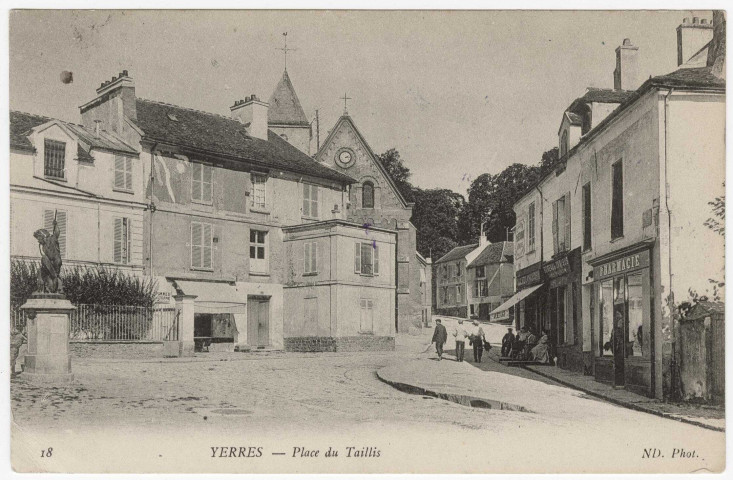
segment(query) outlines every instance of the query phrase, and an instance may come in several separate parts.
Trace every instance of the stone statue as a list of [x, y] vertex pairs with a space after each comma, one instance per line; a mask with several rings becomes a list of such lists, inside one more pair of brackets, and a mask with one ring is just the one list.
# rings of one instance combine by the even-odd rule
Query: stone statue
[[59, 230], [55, 212], [53, 223], [53, 233], [49, 233], [46, 229], [39, 229], [34, 232], [34, 237], [39, 241], [39, 248], [41, 255], [41, 264], [39, 272], [37, 293], [61, 293], [63, 292], [60, 276], [60, 272], [62, 264], [59, 242], [60, 230]]

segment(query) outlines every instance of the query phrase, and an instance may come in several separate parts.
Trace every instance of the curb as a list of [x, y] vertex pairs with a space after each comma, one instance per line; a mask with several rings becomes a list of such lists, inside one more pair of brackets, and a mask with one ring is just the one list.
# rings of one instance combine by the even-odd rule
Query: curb
[[667, 413], [654, 410], [632, 403], [608, 397], [598, 393], [578, 386], [543, 372], [531, 368], [523, 365], [521, 368], [554, 381], [565, 386], [582, 392], [589, 395], [617, 405], [637, 411], [680, 422], [719, 432], [726, 432], [725, 428], [718, 427], [682, 417], [677, 417]]
[[464, 406], [478, 408], [512, 411], [527, 413], [535, 413], [523, 406], [478, 397], [460, 394], [454, 394], [432, 391], [425, 388], [403, 383], [393, 381], [383, 377], [380, 373], [381, 368], [375, 372], [379, 380], [402, 392], [415, 395], [428, 396], [445, 400]]

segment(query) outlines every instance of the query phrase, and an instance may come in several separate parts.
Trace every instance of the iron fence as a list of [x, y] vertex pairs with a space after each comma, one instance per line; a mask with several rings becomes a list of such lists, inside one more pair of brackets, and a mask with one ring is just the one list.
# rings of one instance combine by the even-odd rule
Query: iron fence
[[[175, 307], [144, 307], [117, 305], [99, 305], [79, 304], [70, 314], [70, 340], [80, 342], [120, 341], [129, 342], [158, 342], [166, 340], [178, 340], [177, 316]], [[17, 310], [11, 313], [12, 320], [17, 329], [24, 330], [27, 322], [27, 313], [21, 310]]]

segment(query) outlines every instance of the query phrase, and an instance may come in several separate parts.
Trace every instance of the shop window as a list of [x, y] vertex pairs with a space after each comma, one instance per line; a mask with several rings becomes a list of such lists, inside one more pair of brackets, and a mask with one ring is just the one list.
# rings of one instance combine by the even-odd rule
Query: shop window
[[530, 252], [534, 251], [535, 247], [535, 204], [534, 202], [529, 205], [528, 214], [528, 224], [527, 228], [528, 232], [527, 236], [528, 238], [528, 246], [527, 251]]
[[268, 271], [267, 258], [267, 232], [250, 229], [250, 270], [259, 273], [264, 273]]
[[628, 289], [628, 328], [626, 356], [643, 356], [643, 320], [644, 316], [643, 299], [643, 286], [641, 273], [637, 273], [628, 275], [627, 287]]
[[600, 356], [613, 356], [613, 348], [612, 348], [613, 334], [613, 279], [602, 281], [600, 289], [599, 307], [600, 317]]
[[53, 140], [46, 139], [44, 143], [44, 176], [49, 177], [63, 179], [65, 178], [65, 151], [66, 143]]
[[591, 206], [591, 184], [587, 183], [583, 188], [582, 192], [583, 198], [583, 250], [590, 250], [591, 248], [592, 219]]
[[622, 161], [620, 160], [612, 165], [612, 183], [611, 228], [611, 238], [614, 239], [624, 236], [623, 201], [623, 172]]
[[370, 182], [365, 182], [362, 187], [362, 208], [374, 208], [374, 185]]

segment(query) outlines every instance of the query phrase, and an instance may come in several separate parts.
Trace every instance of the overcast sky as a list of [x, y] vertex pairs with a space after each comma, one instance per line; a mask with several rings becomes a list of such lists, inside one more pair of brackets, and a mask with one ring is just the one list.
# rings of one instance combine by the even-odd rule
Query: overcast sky
[[[686, 17], [712, 18], [710, 11], [558, 12], [387, 12], [97, 11], [13, 11], [10, 17], [10, 108], [79, 123], [79, 106], [92, 99], [99, 84], [126, 68], [135, 81], [137, 96], [226, 115], [234, 101], [254, 93], [267, 100], [283, 72], [282, 32], [288, 31], [288, 46], [298, 50], [288, 54], [288, 72], [308, 118], [320, 109], [322, 141], [343, 111], [343, 93], [351, 97], [348, 111], [376, 154], [397, 147], [413, 174], [412, 183], [425, 188], [442, 187], [464, 193], [471, 180], [483, 172], [497, 173], [511, 163], [538, 163], [542, 152], [556, 145], [561, 112], [589, 86], [612, 88], [616, 48], [627, 36], [639, 49], [639, 65], [643, 78], [676, 70], [676, 26]], [[61, 83], [60, 71], [73, 71], [73, 84]]]

